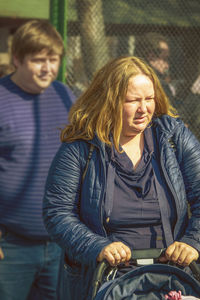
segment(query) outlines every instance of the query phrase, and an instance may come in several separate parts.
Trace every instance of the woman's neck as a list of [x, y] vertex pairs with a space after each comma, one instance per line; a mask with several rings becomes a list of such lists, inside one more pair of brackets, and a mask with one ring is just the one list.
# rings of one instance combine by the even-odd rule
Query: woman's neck
[[140, 133], [132, 137], [126, 136], [121, 136], [120, 139], [120, 144], [124, 150], [131, 160], [133, 164], [134, 168], [136, 168], [140, 161], [141, 160], [144, 148], [144, 133]]

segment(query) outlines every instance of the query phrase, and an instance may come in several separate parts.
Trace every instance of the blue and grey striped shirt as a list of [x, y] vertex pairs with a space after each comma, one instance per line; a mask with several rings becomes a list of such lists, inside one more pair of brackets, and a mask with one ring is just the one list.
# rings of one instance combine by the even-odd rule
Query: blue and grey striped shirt
[[41, 94], [30, 94], [22, 90], [11, 81], [10, 75], [0, 79], [0, 223], [10, 230], [27, 238], [41, 240], [47, 239], [48, 235], [44, 226], [42, 216], [42, 202], [45, 182], [50, 164], [60, 144], [59, 136], [60, 132], [59, 129], [64, 127], [67, 122], [68, 111], [74, 99], [72, 92], [62, 83], [55, 81]]

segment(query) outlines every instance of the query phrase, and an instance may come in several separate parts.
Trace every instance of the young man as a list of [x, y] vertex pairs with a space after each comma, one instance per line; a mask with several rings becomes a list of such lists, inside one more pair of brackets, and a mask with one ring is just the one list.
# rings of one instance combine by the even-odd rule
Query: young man
[[42, 204], [44, 187], [50, 163], [59, 146], [59, 129], [67, 123], [67, 115], [74, 98], [72, 92], [63, 84], [55, 80], [57, 76], [64, 49], [61, 37], [52, 25], [46, 21], [33, 20], [21, 26], [16, 32], [13, 38], [12, 49], [12, 56], [16, 71], [12, 74], [0, 79], [0, 201], [0, 226], [1, 238], [0, 243], [3, 253], [0, 251], [0, 300], [14, 300], [39, 299], [43, 300], [56, 299], [56, 290], [60, 253], [60, 249], [49, 237], [44, 227], [42, 217]]
[[174, 101], [175, 91], [170, 81], [169, 70], [170, 67], [169, 62], [170, 50], [169, 43], [167, 38], [161, 34], [156, 32], [148, 32], [143, 35], [138, 37], [136, 40], [134, 55], [138, 56], [144, 60], [153, 68], [161, 82], [162, 86], [173, 105], [175, 104]]

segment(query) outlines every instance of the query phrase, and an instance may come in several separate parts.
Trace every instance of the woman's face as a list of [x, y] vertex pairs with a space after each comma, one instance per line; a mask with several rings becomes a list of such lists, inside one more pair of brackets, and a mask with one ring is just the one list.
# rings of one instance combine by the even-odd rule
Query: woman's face
[[155, 97], [154, 87], [152, 82], [147, 76], [142, 74], [138, 74], [137, 76], [131, 77], [129, 81], [128, 88], [125, 101], [123, 107], [123, 119], [122, 136], [131, 137], [143, 132], [152, 119], [155, 109], [155, 101], [154, 97]]

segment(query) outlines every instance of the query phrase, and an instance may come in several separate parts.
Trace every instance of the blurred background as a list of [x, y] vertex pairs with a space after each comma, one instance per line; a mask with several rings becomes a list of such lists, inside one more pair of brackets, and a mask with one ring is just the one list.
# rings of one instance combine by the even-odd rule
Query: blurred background
[[30, 19], [40, 18], [49, 19], [62, 35], [66, 46], [66, 58], [63, 62], [59, 79], [67, 84], [74, 92], [78, 96], [85, 90], [95, 72], [111, 58], [124, 55], [137, 55], [146, 60], [156, 71], [171, 102], [177, 109], [181, 117], [200, 141], [200, 0], [194, 0], [76, 0], [0, 0], [0, 70], [11, 64], [10, 49], [13, 34], [20, 25]]

